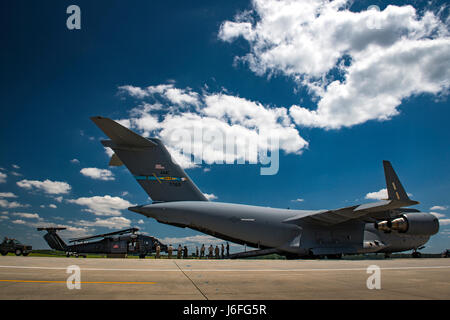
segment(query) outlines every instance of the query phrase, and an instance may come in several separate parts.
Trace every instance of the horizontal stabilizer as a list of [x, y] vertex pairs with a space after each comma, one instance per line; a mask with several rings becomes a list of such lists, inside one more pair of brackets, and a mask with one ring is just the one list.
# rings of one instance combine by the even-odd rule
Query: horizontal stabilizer
[[140, 148], [144, 148], [156, 146], [155, 143], [141, 136], [121, 125], [111, 119], [98, 116], [94, 117], [91, 117], [91, 119], [111, 140], [118, 145], [129, 146]]

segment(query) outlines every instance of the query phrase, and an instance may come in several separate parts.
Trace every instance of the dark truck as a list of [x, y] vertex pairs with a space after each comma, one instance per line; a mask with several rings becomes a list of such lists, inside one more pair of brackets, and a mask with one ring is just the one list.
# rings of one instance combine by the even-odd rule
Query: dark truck
[[32, 251], [32, 246], [28, 246], [20, 243], [18, 240], [14, 239], [9, 239], [5, 237], [3, 241], [0, 245], [0, 251], [1, 255], [5, 256], [6, 255], [10, 252], [15, 253], [16, 257], [21, 255], [26, 256]]

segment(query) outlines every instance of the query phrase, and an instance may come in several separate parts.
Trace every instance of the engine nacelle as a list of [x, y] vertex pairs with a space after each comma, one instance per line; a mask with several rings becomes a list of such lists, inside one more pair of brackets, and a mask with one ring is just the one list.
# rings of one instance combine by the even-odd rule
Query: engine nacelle
[[404, 233], [412, 235], [432, 235], [436, 234], [439, 230], [439, 224], [438, 220], [435, 216], [428, 213], [419, 212], [417, 213], [411, 213], [403, 214], [402, 216], [391, 221], [382, 221], [375, 224], [375, 228], [385, 232], [389, 232], [394, 230], [400, 233]]

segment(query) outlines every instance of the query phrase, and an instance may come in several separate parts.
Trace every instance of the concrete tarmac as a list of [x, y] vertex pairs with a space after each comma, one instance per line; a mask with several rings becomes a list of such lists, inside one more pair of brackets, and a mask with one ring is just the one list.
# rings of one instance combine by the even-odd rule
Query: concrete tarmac
[[[113, 259], [54, 258], [40, 257], [5, 256], [0, 258], [0, 299], [130, 299], [210, 300], [251, 299], [261, 300], [276, 299], [434, 299], [450, 299], [450, 259], [398, 259], [376, 260], [243, 260]], [[66, 282], [71, 273], [67, 273], [67, 267], [74, 265], [80, 266], [80, 289], [68, 289]], [[368, 273], [367, 268], [372, 265], [378, 266], [380, 270], [380, 289], [368, 289], [367, 282], [372, 273]]]

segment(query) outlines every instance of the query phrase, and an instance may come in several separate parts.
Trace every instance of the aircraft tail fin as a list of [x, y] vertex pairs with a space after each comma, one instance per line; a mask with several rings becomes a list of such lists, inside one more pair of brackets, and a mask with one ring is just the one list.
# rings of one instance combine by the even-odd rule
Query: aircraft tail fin
[[65, 251], [67, 246], [65, 242], [61, 239], [57, 233], [57, 231], [61, 230], [65, 230], [67, 228], [61, 227], [50, 227], [44, 228], [46, 227], [41, 227], [36, 230], [40, 231], [44, 230], [48, 232], [44, 235], [44, 238], [49, 246], [54, 250]]
[[191, 180], [182, 168], [172, 160], [172, 157], [160, 140], [155, 138], [145, 138], [114, 121], [110, 119], [98, 116], [90, 118], [111, 140], [102, 141], [103, 146], [112, 148], [114, 154], [110, 161], [110, 165], [120, 165], [124, 164], [142, 187], [154, 202], [185, 201], [207, 201], [205, 196]]
[[402, 185], [397, 175], [389, 161], [384, 160], [383, 163], [384, 170], [388, 195], [388, 200], [407, 202], [418, 204], [418, 202], [411, 200]]

